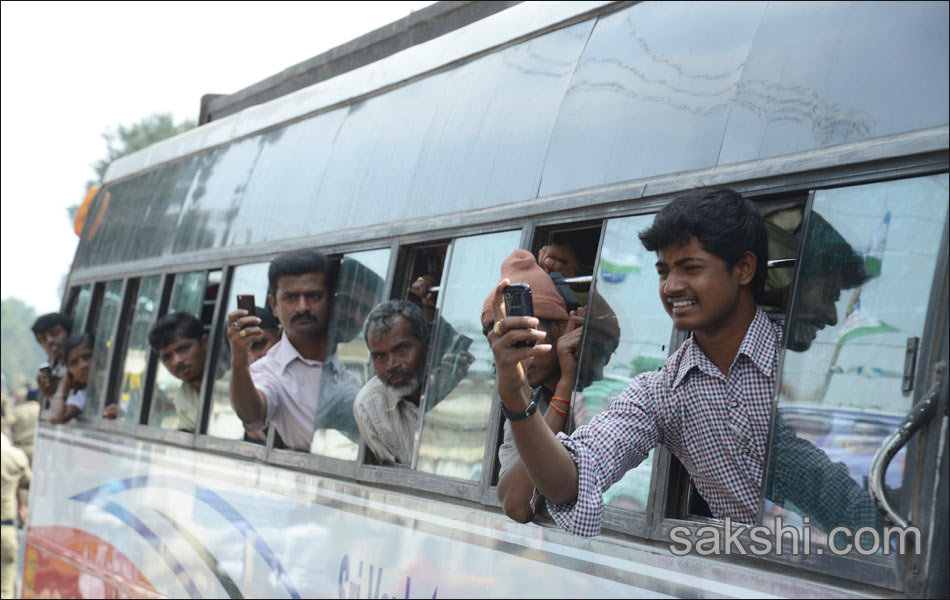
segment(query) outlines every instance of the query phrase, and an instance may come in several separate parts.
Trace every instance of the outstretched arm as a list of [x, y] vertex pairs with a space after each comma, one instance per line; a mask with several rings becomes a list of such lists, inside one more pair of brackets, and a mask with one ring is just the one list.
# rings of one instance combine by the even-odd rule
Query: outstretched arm
[[263, 334], [258, 317], [248, 316], [248, 311], [241, 309], [229, 313], [227, 334], [232, 353], [232, 367], [230, 385], [230, 397], [233, 408], [244, 424], [260, 423], [266, 419], [266, 398], [255, 386], [250, 374], [249, 350], [254, 342]]

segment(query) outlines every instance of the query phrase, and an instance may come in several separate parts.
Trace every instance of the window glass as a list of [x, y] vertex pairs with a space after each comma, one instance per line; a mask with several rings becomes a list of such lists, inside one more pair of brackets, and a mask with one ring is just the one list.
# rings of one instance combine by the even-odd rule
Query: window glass
[[143, 279], [139, 282], [131, 321], [127, 333], [127, 341], [125, 345], [125, 356], [123, 360], [123, 373], [118, 400], [118, 418], [134, 423], [138, 422], [139, 412], [143, 390], [143, 384], [148, 363], [148, 334], [157, 317], [161, 295], [161, 276], [157, 275]]
[[[191, 383], [183, 381], [170, 372], [163, 361], [159, 359], [148, 422], [149, 425], [171, 430], [194, 431], [200, 401], [198, 388], [193, 382], [201, 379], [194, 379]], [[175, 276], [168, 312], [187, 312], [200, 320], [205, 336], [208, 332], [221, 279], [221, 270], [185, 273]], [[208, 337], [203, 337], [193, 348], [185, 349], [180, 359], [184, 364], [179, 367], [193, 376], [195, 368], [203, 369]]]
[[370, 377], [368, 362], [369, 355], [362, 329], [365, 319], [374, 306], [381, 301], [390, 253], [388, 248], [345, 255], [341, 261], [328, 334], [328, 348], [334, 348], [346, 372], [337, 374], [339, 380], [324, 373], [317, 410], [316, 424], [310, 452], [345, 460], [356, 460], [359, 448], [359, 431], [353, 415], [353, 402], [356, 396], [351, 393], [355, 386], [341, 385], [342, 381], [356, 379], [361, 387]]
[[[453, 243], [448, 269], [442, 278], [441, 305], [435, 331], [438, 338], [429, 342], [436, 350], [430, 353], [430, 376], [424, 395], [426, 409], [418, 453], [417, 468], [422, 471], [468, 480], [481, 480], [483, 459], [494, 392], [491, 348], [482, 333], [480, 315], [484, 299], [498, 282], [501, 262], [519, 246], [521, 231], [510, 231], [458, 239]], [[474, 359], [466, 371], [458, 369], [459, 361], [451, 360], [466, 348]]]
[[[237, 309], [237, 302], [236, 298], [238, 294], [250, 294], [254, 296], [256, 311], [261, 319], [265, 334], [262, 338], [252, 349], [256, 356], [262, 356], [280, 338], [280, 331], [267, 303], [268, 278], [267, 273], [270, 262], [262, 262], [235, 267], [232, 274], [231, 293], [227, 300], [227, 309], [222, 316], [222, 327], [227, 325], [227, 314]], [[228, 439], [244, 440], [259, 443], [266, 443], [266, 431], [247, 434], [241, 421], [231, 405], [229, 391], [231, 363], [225, 333], [222, 329], [222, 357], [218, 360], [220, 376], [216, 377], [212, 393], [211, 411], [209, 415], [207, 430], [208, 435]]]
[[73, 323], [71, 334], [83, 333], [86, 319], [86, 314], [91, 296], [91, 284], [83, 284], [78, 290], [74, 299], [70, 314]]
[[87, 387], [86, 402], [83, 412], [84, 418], [88, 419], [99, 415], [107, 389], [108, 384], [109, 356], [114, 344], [118, 313], [121, 307], [122, 280], [106, 282], [96, 321], [95, 342]]
[[[885, 437], [894, 430], [913, 403], [913, 395], [902, 393], [901, 387], [907, 339], [926, 335], [925, 321], [941, 235], [946, 231], [948, 175], [939, 175], [816, 192], [811, 213], [807, 216], [803, 252], [787, 327], [786, 346], [769, 458], [769, 477], [765, 486], [764, 524], [801, 526], [809, 518], [813, 543], [824, 543], [831, 528], [869, 526], [880, 530], [883, 524], [867, 493], [867, 478], [872, 457]], [[903, 450], [893, 461], [884, 481], [890, 489], [905, 485]], [[839, 549], [845, 540], [837, 538]]]
[[[667, 358], [672, 329], [671, 322], [658, 297], [656, 273], [652, 266], [655, 261], [654, 255], [644, 249], [637, 234], [652, 224], [653, 214], [608, 220], [595, 280], [595, 289], [590, 300], [579, 368], [578, 391], [575, 395], [575, 415], [579, 416], [577, 426], [584, 425], [609, 406], [638, 374], [660, 368]], [[649, 494], [653, 454], [652, 450], [650, 455], [604, 493], [605, 505], [643, 512]]]

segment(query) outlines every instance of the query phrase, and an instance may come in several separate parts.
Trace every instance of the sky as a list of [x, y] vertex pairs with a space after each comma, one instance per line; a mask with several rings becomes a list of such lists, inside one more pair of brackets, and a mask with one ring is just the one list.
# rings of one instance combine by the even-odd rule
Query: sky
[[61, 298], [58, 289], [72, 262], [78, 240], [65, 209], [83, 200], [86, 182], [95, 177], [92, 164], [106, 155], [105, 131], [132, 124], [156, 112], [171, 112], [176, 122], [197, 118], [201, 96], [206, 93], [232, 93], [298, 63], [433, 3], [421, 1], [352, 2], [2, 2], [0, 20], [2, 51], [2, 151], [0, 185], [1, 298], [17, 297], [41, 313], [58, 310]]

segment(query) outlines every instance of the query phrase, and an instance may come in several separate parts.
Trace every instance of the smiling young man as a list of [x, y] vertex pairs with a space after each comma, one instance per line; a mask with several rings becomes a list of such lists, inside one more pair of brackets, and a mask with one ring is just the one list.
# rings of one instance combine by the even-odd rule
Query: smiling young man
[[272, 311], [282, 325], [281, 339], [262, 358], [251, 364], [249, 349], [262, 334], [260, 318], [247, 315], [246, 311], [239, 309], [228, 314], [228, 338], [232, 351], [230, 396], [233, 407], [249, 433], [263, 430], [269, 423], [273, 423], [285, 444], [292, 449], [309, 451], [315, 428], [332, 427], [353, 438], [359, 434], [352, 413], [353, 401], [360, 388], [359, 380], [347, 370], [328, 342], [328, 327], [332, 305], [333, 282], [330, 263], [326, 256], [316, 250], [302, 250], [281, 255], [272, 261], [268, 269], [269, 288], [268, 301]]
[[[691, 335], [661, 369], [638, 376], [611, 406], [570, 436], [555, 433], [529, 406], [531, 399], [521, 360], [551, 352], [535, 317], [505, 317], [502, 291], [508, 280], [501, 281], [495, 291], [494, 311], [496, 324], [489, 336], [496, 362], [498, 392], [507, 413], [519, 416], [510, 422], [519, 454], [538, 492], [543, 495], [557, 524], [580, 535], [598, 535], [603, 517], [603, 492], [646, 458], [657, 442], [666, 445], [691, 473], [697, 487], [716, 517], [746, 523], [754, 522], [759, 502], [772, 393], [774, 388], [782, 330], [755, 305], [764, 288], [767, 254], [767, 234], [762, 217], [752, 203], [730, 190], [706, 189], [685, 193], [660, 210], [652, 226], [639, 235], [646, 249], [656, 251], [660, 301], [678, 329], [692, 331]], [[515, 342], [531, 339], [539, 341], [534, 347], [515, 348]]]

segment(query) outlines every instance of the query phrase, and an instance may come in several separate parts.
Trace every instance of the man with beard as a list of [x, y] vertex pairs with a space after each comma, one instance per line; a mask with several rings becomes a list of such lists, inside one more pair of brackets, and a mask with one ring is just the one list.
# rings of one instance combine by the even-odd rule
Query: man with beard
[[375, 307], [365, 320], [364, 333], [375, 375], [362, 388], [356, 398], [353, 409], [362, 438], [379, 463], [409, 465], [412, 458], [415, 434], [417, 427], [429, 328], [423, 311], [414, 303], [404, 300], [390, 300]]
[[[376, 306], [368, 316], [364, 326], [364, 333], [375, 375], [361, 389], [354, 403], [353, 411], [361, 436], [379, 463], [409, 465], [412, 458], [420, 404], [430, 328], [423, 310], [410, 300], [390, 300]], [[445, 353], [432, 375], [427, 409], [434, 407], [465, 377], [474, 357], [466, 351], [460, 350], [455, 353]], [[441, 326], [444, 330], [451, 329], [443, 320]]]
[[282, 440], [291, 449], [309, 451], [314, 429], [332, 427], [351, 437], [358, 434], [352, 414], [352, 403], [360, 387], [359, 379], [347, 370], [329, 342], [328, 329], [334, 283], [329, 260], [320, 251], [302, 250], [280, 255], [271, 262], [268, 272], [268, 304], [282, 326], [282, 337], [261, 359], [251, 364], [249, 349], [262, 334], [261, 319], [239, 309], [228, 314], [228, 338], [232, 353], [230, 392], [231, 403], [249, 433], [262, 430], [272, 422]]

